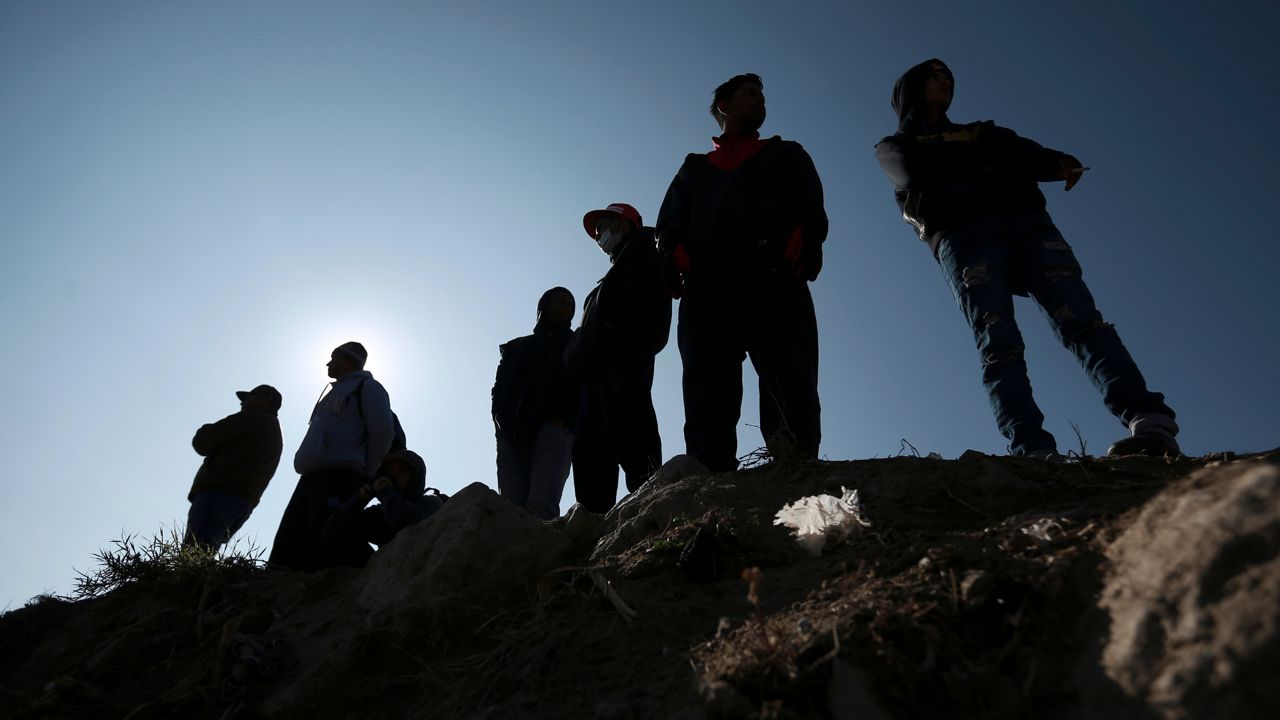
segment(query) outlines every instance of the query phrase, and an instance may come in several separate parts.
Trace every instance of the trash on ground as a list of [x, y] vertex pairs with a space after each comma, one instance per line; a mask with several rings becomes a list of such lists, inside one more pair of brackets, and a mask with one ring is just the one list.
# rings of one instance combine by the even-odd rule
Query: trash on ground
[[1045, 544], [1050, 544], [1065, 537], [1066, 531], [1057, 518], [1046, 518], [1040, 519], [1021, 528], [1021, 532], [1039, 542]]
[[857, 491], [841, 487], [842, 496], [838, 498], [830, 495], [807, 496], [786, 505], [775, 515], [774, 525], [783, 525], [792, 529], [800, 546], [814, 556], [819, 556], [828, 541], [834, 544], [845, 540], [851, 532], [862, 527], [870, 527], [871, 523], [865, 519]]

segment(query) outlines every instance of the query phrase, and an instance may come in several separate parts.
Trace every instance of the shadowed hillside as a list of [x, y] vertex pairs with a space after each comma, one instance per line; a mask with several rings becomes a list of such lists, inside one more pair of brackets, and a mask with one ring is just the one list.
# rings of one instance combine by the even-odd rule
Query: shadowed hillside
[[[607, 718], [1123, 718], [1280, 717], [1280, 627], [1280, 452], [1238, 459], [1084, 460], [1062, 465], [968, 453], [958, 461], [909, 457], [845, 462], [778, 463], [730, 474], [656, 478], [605, 517], [579, 512], [544, 524], [477, 483], [466, 488], [431, 519], [402, 533], [362, 570], [331, 570], [311, 575], [222, 564], [196, 575], [142, 580], [88, 601], [40, 600], [0, 618], [0, 687], [10, 717]], [[841, 495], [841, 487], [858, 490], [869, 525], [812, 557], [772, 517], [785, 504], [813, 494]]]

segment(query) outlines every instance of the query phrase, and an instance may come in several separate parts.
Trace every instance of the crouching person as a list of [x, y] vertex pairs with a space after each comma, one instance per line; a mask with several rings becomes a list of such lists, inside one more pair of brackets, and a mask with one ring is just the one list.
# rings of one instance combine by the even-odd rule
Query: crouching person
[[[425, 463], [419, 455], [411, 451], [404, 450], [389, 454], [372, 484], [361, 486], [355, 495], [338, 509], [324, 524], [323, 533], [326, 540], [343, 544], [364, 543], [366, 550], [369, 543], [381, 546], [391, 541], [401, 530], [425, 520], [439, 510], [443, 504], [443, 498], [435, 494], [426, 494], [425, 479]], [[379, 503], [371, 508], [367, 506], [376, 497]], [[364, 558], [365, 563], [373, 552], [369, 549]]]

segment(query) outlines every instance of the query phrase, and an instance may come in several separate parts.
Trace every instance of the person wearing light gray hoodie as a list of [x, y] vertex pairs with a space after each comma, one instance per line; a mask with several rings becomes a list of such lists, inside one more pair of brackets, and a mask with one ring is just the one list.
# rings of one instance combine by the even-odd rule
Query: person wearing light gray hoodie
[[367, 546], [344, 538], [324, 538], [323, 527], [330, 515], [373, 478], [392, 445], [396, 426], [387, 391], [364, 367], [368, 354], [359, 342], [348, 342], [334, 349], [327, 367], [333, 383], [316, 404], [305, 436], [295, 455], [294, 467], [301, 477], [282, 517], [268, 563], [294, 570], [311, 571], [339, 565], [361, 566], [367, 555]]

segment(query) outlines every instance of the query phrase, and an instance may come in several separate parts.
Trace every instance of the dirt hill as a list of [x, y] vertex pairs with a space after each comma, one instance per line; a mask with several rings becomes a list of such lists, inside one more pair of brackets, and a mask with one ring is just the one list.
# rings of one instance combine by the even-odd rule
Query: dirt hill
[[[1243, 458], [1081, 460], [1062, 465], [968, 453], [957, 461], [910, 457], [844, 462], [777, 463], [735, 473], [656, 478], [604, 518], [581, 512], [544, 524], [477, 483], [456, 494], [434, 518], [403, 533], [361, 570], [341, 569], [312, 574], [223, 566], [193, 577], [147, 579], [79, 603], [46, 597], [0, 618], [0, 688], [6, 717], [236, 718], [823, 718], [1275, 718], [1280, 710], [1280, 451]], [[819, 493], [840, 497], [842, 488], [858, 489], [868, 526], [812, 557], [772, 518], [783, 505]]]

